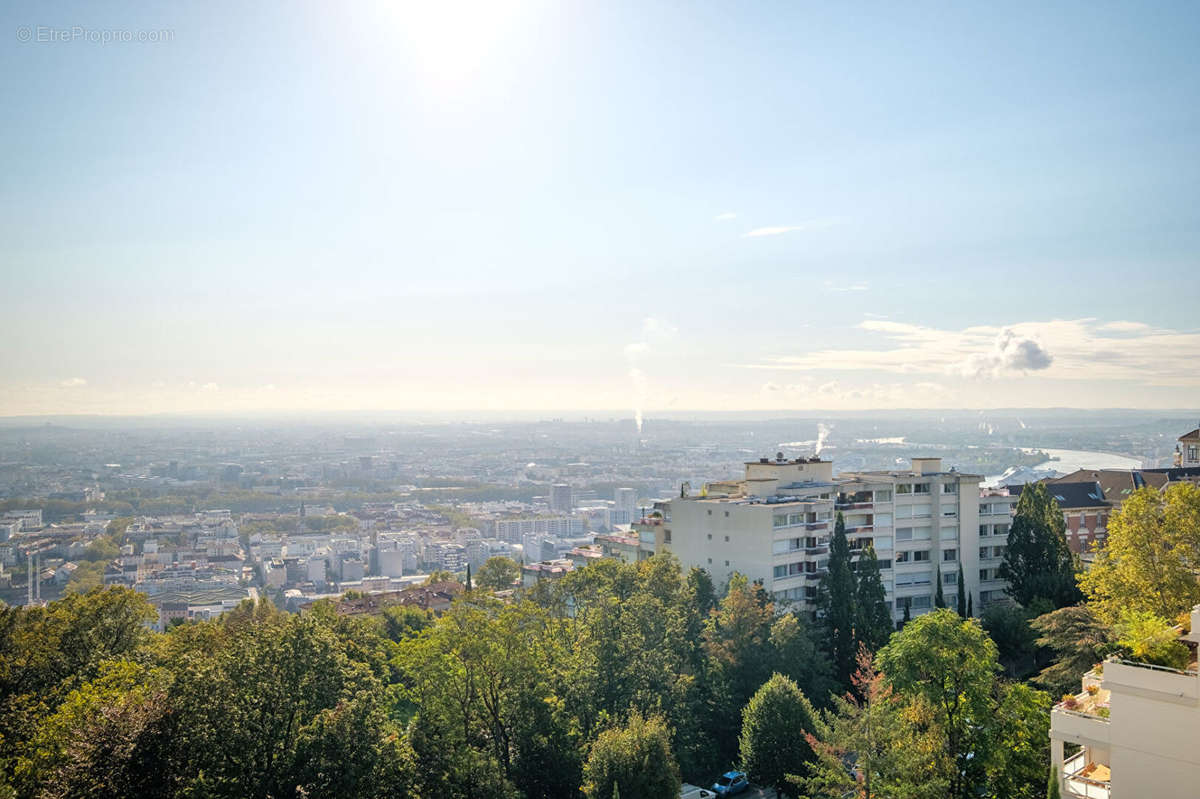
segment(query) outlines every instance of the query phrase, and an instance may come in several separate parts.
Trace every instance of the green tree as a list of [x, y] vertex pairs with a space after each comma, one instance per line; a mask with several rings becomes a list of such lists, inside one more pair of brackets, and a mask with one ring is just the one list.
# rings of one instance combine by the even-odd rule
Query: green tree
[[1036, 635], [1030, 625], [1028, 611], [1018, 606], [1007, 604], [998, 604], [988, 607], [982, 614], [980, 623], [997, 647], [999, 659], [1009, 677], [1015, 677], [1024, 669], [1028, 669], [1032, 664], [1032, 660], [1036, 647]]
[[1009, 533], [1007, 546], [999, 570], [1000, 577], [1008, 581], [1007, 593], [1022, 606], [1028, 606], [1039, 598], [1050, 601], [1055, 608], [1076, 604], [1080, 598], [1076, 577], [1076, 563], [1066, 541], [1062, 511], [1044, 483], [1026, 485], [1021, 494]]
[[1061, 799], [1061, 794], [1059, 784], [1058, 769], [1052, 764], [1049, 771], [1049, 775], [1046, 792], [1046, 799]]
[[491, 591], [503, 590], [512, 588], [520, 578], [520, 566], [512, 559], [502, 556], [493, 556], [486, 561], [475, 576], [475, 584], [479, 589]]
[[896, 695], [874, 671], [870, 654], [864, 646], [860, 651], [853, 692], [835, 699], [834, 706], [824, 713], [807, 739], [815, 754], [807, 776], [796, 776], [794, 780], [802, 795], [811, 799], [892, 799], [945, 799], [953, 763], [946, 757], [940, 733], [927, 704], [906, 702]]
[[807, 738], [814, 729], [815, 712], [806, 697], [793, 681], [777, 672], [756, 692], [743, 711], [739, 749], [742, 766], [754, 782], [774, 787], [777, 795], [791, 787], [789, 776], [807, 776], [808, 763], [815, 758]]
[[965, 580], [961, 561], [958, 565], [957, 586], [957, 611], [960, 617], [966, 618], [970, 615], [969, 610], [965, 587]]
[[1049, 734], [1049, 719], [1050, 699], [1048, 695], [1021, 683], [998, 685], [999, 698], [985, 727], [988, 742], [985, 746], [986, 756], [982, 758], [986, 765], [988, 795], [997, 799], [1040, 799], [1043, 792], [1042, 777], [1050, 757]]
[[944, 593], [942, 577], [939, 564], [935, 571], [935, 577], [936, 587], [934, 604], [936, 608], [946, 608], [946, 603]]
[[780, 616], [771, 626], [769, 642], [773, 651], [773, 670], [794, 681], [806, 697], [813, 697], [813, 701], [820, 706], [828, 704], [827, 698], [835, 688], [828, 658], [813, 639], [812, 632], [804, 618], [794, 613], [788, 613]]
[[892, 618], [880, 572], [878, 559], [873, 545], [868, 544], [857, 564], [857, 580], [855, 610], [857, 615], [855, 623], [856, 638], [859, 644], [866, 647], [869, 652], [875, 652], [887, 643], [894, 629]]
[[1090, 605], [1097, 616], [1111, 625], [1118, 623], [1123, 613], [1130, 611], [1145, 611], [1167, 619], [1174, 619], [1200, 601], [1200, 584], [1195, 577], [1200, 567], [1200, 485], [1178, 482], [1169, 484], [1161, 493], [1148, 486], [1133, 492], [1109, 519], [1106, 543], [1098, 552], [1094, 565], [1083, 575], [1082, 584]]
[[834, 531], [831, 539], [827, 571], [822, 577], [818, 587], [817, 603], [818, 613], [826, 634], [835, 677], [842, 686], [849, 685], [857, 650], [854, 634], [854, 625], [856, 613], [856, 585], [843, 516], [839, 511], [836, 517]]
[[773, 657], [770, 635], [775, 620], [773, 606], [761, 604], [745, 576], [736, 573], [731, 577], [729, 590], [716, 611], [708, 617], [703, 636], [706, 684], [709, 698], [709, 729], [723, 761], [735, 757], [741, 711], [755, 691], [770, 677]]
[[1055, 610], [1031, 620], [1030, 627], [1037, 635], [1035, 643], [1051, 652], [1050, 663], [1034, 678], [1033, 682], [1054, 696], [1077, 691], [1083, 674], [1094, 667], [1114, 648], [1114, 636], [1111, 628], [1100, 620], [1088, 606], [1078, 605]]
[[1180, 670], [1186, 669], [1191, 659], [1188, 647], [1179, 640], [1178, 633], [1169, 622], [1147, 611], [1130, 611], [1124, 615], [1117, 628], [1118, 643], [1128, 651], [1132, 659], [1145, 663]]
[[919, 617], [908, 624], [878, 654], [876, 665], [884, 675], [887, 683], [896, 693], [907, 698], [918, 698], [928, 704], [942, 734], [945, 751], [954, 764], [947, 795], [953, 799], [968, 799], [974, 787], [983, 782], [983, 730], [987, 727], [992, 707], [990, 698], [998, 668], [995, 646], [977, 624], [945, 609], [939, 609]]
[[670, 733], [662, 716], [643, 717], [639, 711], [633, 711], [624, 726], [611, 728], [602, 732], [593, 744], [584, 769], [583, 793], [587, 799], [608, 799], [614, 796], [639, 797], [646, 799], [677, 799], [681, 785], [679, 773], [670, 745]]

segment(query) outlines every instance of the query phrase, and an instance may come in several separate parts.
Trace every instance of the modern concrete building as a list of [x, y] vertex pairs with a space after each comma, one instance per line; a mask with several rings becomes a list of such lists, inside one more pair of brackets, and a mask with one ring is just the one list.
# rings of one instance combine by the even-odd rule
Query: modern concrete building
[[699, 566], [709, 571], [718, 583], [726, 582], [735, 571], [761, 583], [777, 600], [806, 608], [816, 596], [817, 583], [826, 563], [837, 488], [832, 479], [832, 463], [815, 457], [790, 460], [780, 457], [746, 463], [744, 481], [709, 483], [699, 495], [670, 500], [661, 521], [652, 525], [635, 524], [633, 529], [650, 534], [657, 532], [661, 543], [656, 551], [672, 551], [685, 567]]
[[[984, 581], [981, 566], [980, 476], [942, 470], [941, 458], [913, 458], [912, 469], [845, 473], [833, 478], [832, 463], [815, 457], [790, 460], [779, 457], [746, 463], [744, 480], [707, 484], [700, 495], [670, 500], [660, 523], [633, 525], [638, 534], [656, 536], [656, 551], [672, 551], [685, 567], [701, 566], [720, 583], [735, 571], [761, 582], [780, 604], [811, 612], [821, 574], [826, 570], [835, 512], [842, 511], [851, 548], [856, 554], [873, 544], [894, 619], [902, 619], [906, 605], [912, 617], [933, 608], [939, 574], [947, 600], [953, 602], [960, 570], [976, 613], [988, 602], [1002, 598], [1003, 583], [997, 583], [993, 570]], [[1008, 527], [1012, 499], [998, 492], [996, 502], [988, 502], [986, 565], [1003, 553]]]
[[550, 495], [550, 505], [551, 509], [557, 512], [568, 513], [572, 511], [574, 505], [572, 487], [568, 484], [555, 484], [551, 486]]
[[852, 550], [859, 551], [871, 542], [875, 548], [887, 596], [895, 620], [901, 619], [907, 606], [911, 617], [929, 611], [934, 605], [938, 579], [942, 580], [943, 594], [953, 605], [960, 571], [974, 610], [981, 611], [979, 542], [980, 476], [943, 470], [941, 457], [913, 457], [910, 470], [875, 471], [839, 474], [839, 491], [837, 507], [843, 514]]
[[1051, 754], [1063, 798], [1073, 799], [1131, 799], [1148, 796], [1157, 799], [1193, 799], [1200, 794], [1200, 716], [1200, 680], [1195, 655], [1200, 636], [1200, 605], [1191, 611], [1191, 632], [1180, 636], [1193, 652], [1189, 668], [1180, 670], [1112, 658], [1084, 676], [1080, 693], [1057, 704], [1051, 711]]
[[627, 523], [638, 517], [637, 500], [637, 493], [636, 489], [629, 487], [617, 487], [614, 492], [614, 510], [626, 512]]

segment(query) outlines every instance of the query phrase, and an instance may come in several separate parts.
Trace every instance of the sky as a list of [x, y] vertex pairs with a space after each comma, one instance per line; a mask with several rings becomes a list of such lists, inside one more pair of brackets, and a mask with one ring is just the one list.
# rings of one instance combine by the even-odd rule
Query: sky
[[1197, 408], [1200, 368], [1200, 3], [507, 2], [206, 2], [4, 4], [0, 12], [0, 415], [343, 410], [614, 410], [632, 415], [684, 410], [1063, 407]]

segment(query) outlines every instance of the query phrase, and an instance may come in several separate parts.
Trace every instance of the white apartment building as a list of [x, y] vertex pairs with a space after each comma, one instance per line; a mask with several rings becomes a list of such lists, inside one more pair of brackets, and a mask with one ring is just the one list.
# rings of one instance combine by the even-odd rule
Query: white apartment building
[[[779, 457], [747, 463], [743, 481], [708, 484], [700, 495], [671, 500], [656, 551], [672, 551], [685, 567], [698, 566], [709, 570], [719, 583], [735, 571], [761, 583], [777, 600], [802, 610], [812, 610], [818, 583], [828, 563], [828, 548], [835, 512], [842, 511], [851, 548], [855, 553], [873, 544], [893, 619], [901, 620], [906, 605], [912, 617], [933, 608], [939, 571], [947, 604], [954, 606], [960, 569], [976, 614], [987, 601], [1000, 597], [1004, 583], [997, 584], [991, 571], [985, 581], [980, 558], [980, 476], [942, 470], [941, 458], [913, 458], [912, 469], [845, 473], [833, 478], [831, 462], [813, 458], [790, 460]], [[1007, 517], [1001, 518], [1016, 497], [988, 501], [989, 546], [1003, 547], [1004, 538], [992, 545], [992, 531], [998, 528], [1007, 534]]]
[[614, 492], [614, 509], [620, 511], [627, 513], [627, 522], [636, 518], [637, 514], [637, 490], [630, 487], [617, 487]]
[[939, 576], [947, 606], [955, 607], [960, 570], [974, 610], [980, 611], [978, 541], [981, 476], [943, 470], [941, 458], [913, 458], [911, 470], [844, 473], [838, 477], [839, 493], [836, 509], [842, 511], [852, 550], [862, 550], [870, 542], [875, 548], [887, 597], [894, 619], [902, 619], [906, 605], [912, 617], [933, 609]]
[[837, 489], [832, 478], [832, 463], [815, 457], [786, 460], [781, 457], [745, 463], [745, 480], [707, 484], [701, 494], [669, 501], [657, 551], [672, 551], [685, 567], [698, 566], [708, 570], [719, 584], [728, 580], [732, 572], [740, 572], [752, 580], [761, 580], [765, 589], [779, 601], [804, 607], [815, 598], [817, 585], [828, 558], [828, 543], [833, 524], [834, 502]]
[[1200, 605], [1191, 610], [1191, 633], [1180, 636], [1194, 654], [1188, 670], [1178, 670], [1111, 658], [1083, 677], [1081, 693], [1055, 706], [1051, 712], [1051, 755], [1064, 799], [1193, 799], [1200, 794], [1200, 720], [1200, 676], [1194, 655], [1200, 639]]
[[1016, 505], [1019, 500], [1019, 494], [1009, 495], [1006, 489], [985, 489], [980, 493], [979, 506], [978, 550], [979, 588], [974, 609], [979, 611], [991, 604], [1008, 600], [1005, 591], [1008, 583], [999, 577], [999, 567], [1004, 555]]
[[559, 537], [566, 537], [583, 535], [585, 531], [585, 524], [583, 519], [579, 517], [559, 516], [561, 517], [550, 517], [496, 520], [495, 524], [496, 532], [495, 537], [503, 541], [519, 544], [525, 536], [537, 534]]

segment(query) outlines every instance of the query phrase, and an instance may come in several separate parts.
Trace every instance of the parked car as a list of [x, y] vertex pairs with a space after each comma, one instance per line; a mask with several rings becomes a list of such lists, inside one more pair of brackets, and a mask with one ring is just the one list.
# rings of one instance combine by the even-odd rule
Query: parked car
[[712, 799], [716, 794], [706, 789], [687, 783], [683, 783], [681, 788], [680, 799]]
[[729, 771], [722, 775], [712, 786], [712, 791], [719, 796], [730, 796], [738, 794], [749, 788], [749, 782], [746, 774], [739, 771]]

